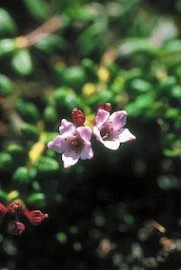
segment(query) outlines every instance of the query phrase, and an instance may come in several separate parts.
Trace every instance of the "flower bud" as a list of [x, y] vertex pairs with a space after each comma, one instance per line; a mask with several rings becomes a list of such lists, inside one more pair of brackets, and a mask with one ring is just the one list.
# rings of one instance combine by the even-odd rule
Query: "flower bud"
[[98, 105], [98, 109], [102, 109], [107, 111], [110, 112], [112, 111], [112, 108], [111, 103], [99, 103]]
[[27, 209], [25, 209], [24, 212], [25, 215], [31, 223], [32, 225], [36, 226], [40, 224], [41, 224], [44, 219], [48, 218], [48, 214], [45, 214], [40, 211], [41, 210], [36, 210], [30, 211]]
[[10, 227], [9, 229], [11, 234], [18, 236], [22, 235], [22, 233], [23, 233], [25, 229], [25, 225], [22, 223], [18, 221], [14, 221], [10, 226]]
[[6, 206], [4, 206], [1, 202], [0, 204], [0, 224], [1, 222], [1, 221], [4, 217], [6, 214], [7, 210]]
[[18, 201], [14, 202], [13, 202], [8, 205], [7, 208], [8, 213], [12, 215], [17, 215], [20, 211], [22, 208], [22, 204]]
[[84, 124], [85, 120], [85, 115], [82, 111], [77, 109], [78, 108], [74, 108], [72, 111], [72, 117], [74, 124], [78, 126], [82, 126]]

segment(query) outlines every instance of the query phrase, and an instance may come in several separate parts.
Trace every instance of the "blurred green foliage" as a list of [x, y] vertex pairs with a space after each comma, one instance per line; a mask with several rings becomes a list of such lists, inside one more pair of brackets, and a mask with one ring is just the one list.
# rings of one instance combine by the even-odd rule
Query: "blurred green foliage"
[[[66, 179], [68, 173], [72, 173], [77, 180], [85, 173], [84, 163], [77, 166], [65, 172], [60, 162], [60, 157], [52, 151], [47, 149], [46, 145], [57, 133], [59, 123], [62, 118], [70, 119], [71, 110], [76, 106], [87, 114], [88, 120], [92, 121], [98, 102], [111, 102], [114, 109], [126, 109], [131, 120], [135, 123], [152, 121], [157, 124], [159, 131], [158, 143], [161, 148], [163, 156], [172, 160], [179, 159], [181, 155], [181, 142], [180, 138], [181, 122], [181, 62], [180, 17], [180, 1], [169, 1], [164, 10], [167, 15], [159, 13], [162, 8], [162, 1], [123, 0], [105, 1], [68, 1], [22, 0], [14, 12], [10, 2], [3, 2], [0, 12], [0, 60], [1, 64], [0, 85], [0, 130], [1, 142], [0, 165], [1, 176], [0, 187], [0, 201], [7, 202], [12, 191], [22, 198], [25, 203], [39, 207], [45, 207], [50, 204], [61, 203], [71, 185], [66, 187], [65, 183], [57, 183], [57, 179]], [[38, 28], [43, 23], [50, 20], [53, 15], [58, 19], [52, 29], [50, 25]], [[68, 240], [65, 233], [61, 232], [56, 235], [56, 239], [63, 244]], [[158, 182], [160, 187], [164, 189], [164, 178], [160, 178]], [[125, 222], [132, 223], [132, 217], [126, 216]], [[171, 185], [167, 179], [166, 188]], [[8, 180], [3, 182], [3, 177]], [[167, 7], [171, 5], [172, 9]]]

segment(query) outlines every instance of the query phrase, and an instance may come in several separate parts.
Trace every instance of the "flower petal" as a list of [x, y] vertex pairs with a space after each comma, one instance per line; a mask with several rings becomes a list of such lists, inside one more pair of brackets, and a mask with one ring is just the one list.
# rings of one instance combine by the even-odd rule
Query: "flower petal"
[[91, 143], [86, 143], [88, 144], [85, 144], [81, 152], [80, 158], [83, 160], [87, 159], [91, 159], [93, 156], [94, 155], [93, 152], [92, 148]]
[[84, 141], [90, 141], [92, 133], [92, 132], [91, 128], [90, 128], [86, 126], [82, 126], [80, 127], [79, 127], [76, 129], [80, 136]]
[[62, 160], [64, 164], [64, 168], [68, 168], [76, 164], [78, 161], [80, 157], [80, 153], [76, 153], [75, 151], [67, 151], [63, 154], [62, 155]]
[[113, 113], [112, 113], [109, 119], [112, 123], [115, 129], [120, 129], [126, 124], [127, 116], [127, 112], [123, 110], [119, 110], [121, 111], [117, 111]]
[[59, 126], [59, 131], [61, 135], [65, 133], [69, 133], [71, 135], [76, 132], [76, 128], [74, 124], [70, 122], [65, 119], [62, 119], [61, 124], [60, 128]]
[[103, 140], [100, 134], [100, 132], [98, 128], [97, 127], [93, 127], [93, 133], [97, 140], [101, 142], [102, 144], [103, 142]]
[[117, 150], [119, 148], [120, 144], [119, 140], [117, 139], [118, 140], [108, 141], [108, 140], [103, 142], [104, 146], [112, 150]]
[[124, 129], [123, 130], [119, 136], [119, 140], [121, 144], [122, 143], [132, 140], [136, 139], [136, 137], [126, 128]]
[[65, 138], [59, 135], [54, 139], [54, 140], [49, 142], [47, 146], [49, 147], [47, 148], [49, 148], [56, 151], [58, 153], [62, 153], [66, 150], [67, 146], [67, 141], [66, 143]]
[[100, 109], [97, 111], [96, 120], [96, 125], [99, 130], [102, 126], [108, 119], [110, 115], [111, 114], [107, 111]]

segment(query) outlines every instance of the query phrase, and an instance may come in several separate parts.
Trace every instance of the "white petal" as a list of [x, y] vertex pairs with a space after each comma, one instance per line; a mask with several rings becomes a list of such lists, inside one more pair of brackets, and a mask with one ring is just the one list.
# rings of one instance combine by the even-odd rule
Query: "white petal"
[[91, 143], [87, 143], [86, 146], [85, 144], [81, 152], [80, 158], [83, 160], [87, 159], [91, 159], [93, 156], [94, 155], [93, 152], [92, 148]]
[[62, 160], [64, 164], [64, 168], [68, 168], [76, 164], [78, 161], [80, 157], [80, 153], [76, 153], [75, 151], [68, 151], [63, 154], [62, 155]]
[[112, 150], [117, 150], [119, 148], [120, 144], [119, 140], [117, 139], [118, 140], [110, 141], [105, 141], [103, 142], [104, 146]]
[[100, 134], [100, 132], [98, 128], [96, 127], [93, 128], [93, 133], [96, 138], [96, 139], [102, 143], [104, 142]]
[[124, 129], [123, 130], [119, 136], [119, 140], [121, 144], [122, 143], [132, 140], [136, 139], [136, 137], [126, 128]]
[[90, 141], [92, 133], [92, 131], [90, 127], [84, 126], [80, 126], [82, 127], [78, 127], [77, 130], [77, 131], [82, 139], [85, 141]]
[[96, 125], [99, 130], [102, 126], [108, 119], [110, 115], [111, 114], [107, 111], [100, 109], [97, 111], [96, 120]]

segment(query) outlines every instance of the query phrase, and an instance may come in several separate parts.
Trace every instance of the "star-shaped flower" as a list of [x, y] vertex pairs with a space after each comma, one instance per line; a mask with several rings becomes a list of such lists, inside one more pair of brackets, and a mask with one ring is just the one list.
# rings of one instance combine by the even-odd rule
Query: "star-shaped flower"
[[127, 116], [127, 112], [123, 110], [117, 111], [113, 113], [110, 116], [110, 112], [103, 109], [98, 109], [96, 117], [96, 124], [94, 128], [93, 129], [93, 133], [98, 141], [100, 141], [106, 147], [110, 149], [115, 150], [119, 148], [120, 143], [123, 143], [132, 140], [136, 138], [128, 129], [124, 127], [126, 123]]
[[54, 150], [58, 153], [62, 154], [62, 159], [64, 164], [64, 168], [67, 168], [77, 163], [79, 159], [85, 160], [86, 159], [91, 159], [93, 156], [93, 152], [90, 140], [92, 135], [92, 129], [86, 126], [79, 126], [77, 127], [72, 123], [64, 119], [61, 121], [61, 125], [59, 129], [60, 135], [59, 135], [52, 141], [48, 143], [48, 147]]

